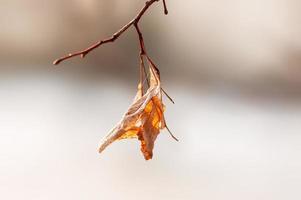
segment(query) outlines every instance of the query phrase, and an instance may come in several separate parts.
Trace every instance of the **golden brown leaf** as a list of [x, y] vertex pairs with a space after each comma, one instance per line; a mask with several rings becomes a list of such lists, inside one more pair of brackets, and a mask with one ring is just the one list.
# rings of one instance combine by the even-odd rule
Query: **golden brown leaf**
[[122, 118], [122, 119], [111, 131], [109, 135], [104, 138], [99, 147], [99, 151], [100, 153], [109, 145], [116, 140], [132, 138], [138, 138], [141, 143], [141, 150], [143, 154], [145, 159], [148, 160], [152, 158], [153, 154], [154, 143], [161, 130], [166, 127], [164, 116], [164, 106], [162, 102], [162, 98], [160, 82], [159, 75], [151, 65], [150, 68], [149, 87], [144, 96], [141, 82], [138, 86], [138, 91], [134, 100], [132, 104]]

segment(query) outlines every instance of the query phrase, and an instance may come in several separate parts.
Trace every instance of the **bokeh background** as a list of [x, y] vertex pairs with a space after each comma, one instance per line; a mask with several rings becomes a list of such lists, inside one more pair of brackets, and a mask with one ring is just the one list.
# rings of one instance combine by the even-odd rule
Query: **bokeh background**
[[114, 43], [106, 45], [88, 55], [85, 59], [75, 58], [55, 67], [51, 64], [54, 59], [67, 53], [85, 48], [99, 39], [109, 36], [130, 20], [144, 4], [142, 0], [0, 0], [0, 195], [2, 199], [50, 200], [54, 199], [93, 200], [106, 199], [183, 200], [262, 199], [266, 200], [301, 199], [300, 189], [301, 183], [301, 43], [301, 2], [297, 0], [188, 0], [182, 1], [166, 0], [171, 14], [164, 16], [161, 2], [154, 5], [143, 19], [141, 26], [149, 53], [161, 69], [163, 85], [175, 101], [174, 106], [165, 98], [167, 121], [174, 134], [180, 139], [178, 143], [172, 140], [166, 131], [162, 132], [156, 142], [153, 161], [145, 161], [140, 152], [139, 142], [135, 140], [117, 141], [100, 155], [96, 151], [99, 140], [119, 121], [134, 96], [138, 79], [138, 45], [136, 33], [132, 29]]

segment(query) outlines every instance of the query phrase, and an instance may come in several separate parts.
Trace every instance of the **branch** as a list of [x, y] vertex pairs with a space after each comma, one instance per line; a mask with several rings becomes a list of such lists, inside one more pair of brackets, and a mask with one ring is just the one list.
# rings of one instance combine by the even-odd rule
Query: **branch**
[[[134, 26], [138, 34], [140, 46], [140, 82], [142, 86], [142, 94], [143, 92], [143, 87], [144, 77], [146, 77], [147, 84], [149, 85], [149, 84], [144, 63], [144, 55], [151, 64], [152, 68], [154, 68], [160, 77], [160, 73], [158, 68], [147, 54], [145, 48], [143, 36], [138, 24], [140, 20], [145, 13], [149, 8], [150, 6], [156, 2], [161, 1], [159, 0], [148, 0], [145, 4], [145, 5], [136, 16], [134, 19], [133, 19], [110, 37], [106, 39], [99, 41], [86, 49], [77, 52], [71, 53], [58, 59], [53, 62], [54, 65], [57, 65], [66, 60], [77, 56], [81, 56], [81, 58], [83, 58], [89, 53], [95, 49], [107, 43], [113, 42], [116, 40], [125, 32], [132, 26]], [[167, 16], [168, 12], [166, 4], [166, 0], [163, 0], [164, 12]], [[172, 103], [175, 103], [172, 99], [166, 92], [162, 87], [161, 89], [163, 92]]]
[[163, 0], [164, 10], [165, 15], [169, 14], [168, 13], [167, 4], [166, 6], [166, 2], [167, 1]]
[[[156, 2], [161, 1], [159, 0], [148, 0], [145, 4], [145, 5], [136, 16], [136, 17], [118, 31], [115, 33], [110, 37], [106, 39], [99, 41], [86, 49], [83, 50], [78, 52], [72, 53], [69, 54], [58, 59], [53, 62], [54, 65], [57, 65], [63, 61], [69, 59], [73, 57], [80, 56], [83, 58], [90, 52], [104, 44], [108, 43], [113, 42], [117, 39], [125, 32], [129, 29], [128, 28], [134, 25], [136, 27], [142, 17], [149, 8], [150, 6]], [[168, 12], [166, 6], [165, 0], [163, 0], [165, 14], [169, 13]]]

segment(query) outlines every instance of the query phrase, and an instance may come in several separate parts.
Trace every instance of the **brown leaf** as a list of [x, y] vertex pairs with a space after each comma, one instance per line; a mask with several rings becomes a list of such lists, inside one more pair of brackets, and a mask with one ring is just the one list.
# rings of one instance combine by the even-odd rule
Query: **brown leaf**
[[145, 159], [148, 160], [152, 158], [153, 154], [154, 143], [161, 130], [166, 127], [164, 116], [164, 106], [162, 102], [162, 98], [160, 82], [159, 76], [152, 66], [150, 66], [150, 78], [149, 76], [150, 83], [149, 87], [145, 94], [142, 97], [143, 91], [141, 82], [138, 86], [138, 91], [134, 100], [132, 104], [122, 118], [122, 119], [111, 131], [108, 136], [104, 138], [99, 147], [99, 151], [100, 153], [109, 145], [116, 140], [132, 138], [138, 138], [141, 142], [141, 150], [143, 154]]

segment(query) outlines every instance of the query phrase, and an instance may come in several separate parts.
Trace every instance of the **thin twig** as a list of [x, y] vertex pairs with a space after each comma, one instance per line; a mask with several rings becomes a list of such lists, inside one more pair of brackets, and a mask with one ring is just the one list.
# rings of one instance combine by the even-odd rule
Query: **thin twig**
[[[145, 5], [136, 16], [134, 19], [133, 19], [127, 24], [115, 33], [110, 37], [106, 39], [99, 41], [88, 48], [78, 52], [72, 53], [69, 54], [58, 59], [53, 62], [54, 65], [57, 65], [63, 61], [69, 59], [73, 57], [80, 56], [83, 58], [88, 54], [88, 53], [104, 44], [108, 43], [113, 42], [121, 36], [124, 32], [128, 30], [128, 28], [134, 25], [137, 26], [141, 18], [152, 4], [161, 0], [150, 0], [146, 2]], [[167, 5], [165, 4], [164, 4], [165, 6]]]
[[164, 10], [165, 15], [169, 14], [168, 13], [167, 4], [166, 6], [166, 2], [167, 1], [163, 0]]
[[[125, 32], [132, 26], [134, 26], [137, 32], [139, 37], [140, 49], [140, 68], [144, 67], [142, 68], [144, 69], [139, 69], [141, 74], [143, 70], [145, 74], [146, 72], [143, 59], [143, 56], [146, 56], [147, 60], [150, 62], [152, 67], [153, 67], [160, 77], [160, 72], [159, 70], [151, 59], [147, 54], [145, 48], [143, 36], [139, 28], [138, 24], [140, 20], [145, 13], [152, 4], [161, 0], [150, 0], [145, 3], [145, 5], [136, 16], [134, 19], [133, 19], [110, 37], [106, 39], [99, 41], [86, 49], [77, 52], [71, 53], [58, 59], [53, 62], [54, 66], [59, 64], [63, 61], [77, 56], [81, 56], [83, 58], [90, 52], [104, 44], [108, 43], [113, 42], [116, 40]], [[163, 0], [164, 9], [164, 13], [168, 15], [168, 12], [165, 0]], [[163, 88], [161, 88], [161, 89], [171, 102], [174, 103], [174, 102], [171, 97], [167, 94]], [[144, 84], [143, 83], [143, 79], [144, 75], [140, 74], [140, 83]], [[143, 94], [143, 90], [142, 88], [142, 92]], [[149, 86], [149, 81], [148, 84]]]
[[[146, 80], [149, 87], [149, 82], [147, 78], [147, 76], [143, 59], [143, 56], [146, 56], [147, 59], [151, 65], [155, 70], [158, 74], [160, 78], [160, 72], [158, 68], [156, 66], [152, 60], [148, 55], [145, 49], [145, 47], [143, 35], [140, 29], [138, 24], [134, 24], [136, 31], [138, 35], [140, 47], [140, 72], [143, 70], [145, 74]], [[170, 101], [174, 104], [176, 103], [173, 100], [161, 86], [162, 93], [163, 92]], [[140, 78], [140, 80], [142, 82], [144, 81]], [[142, 77], [141, 74], [139, 76]]]

